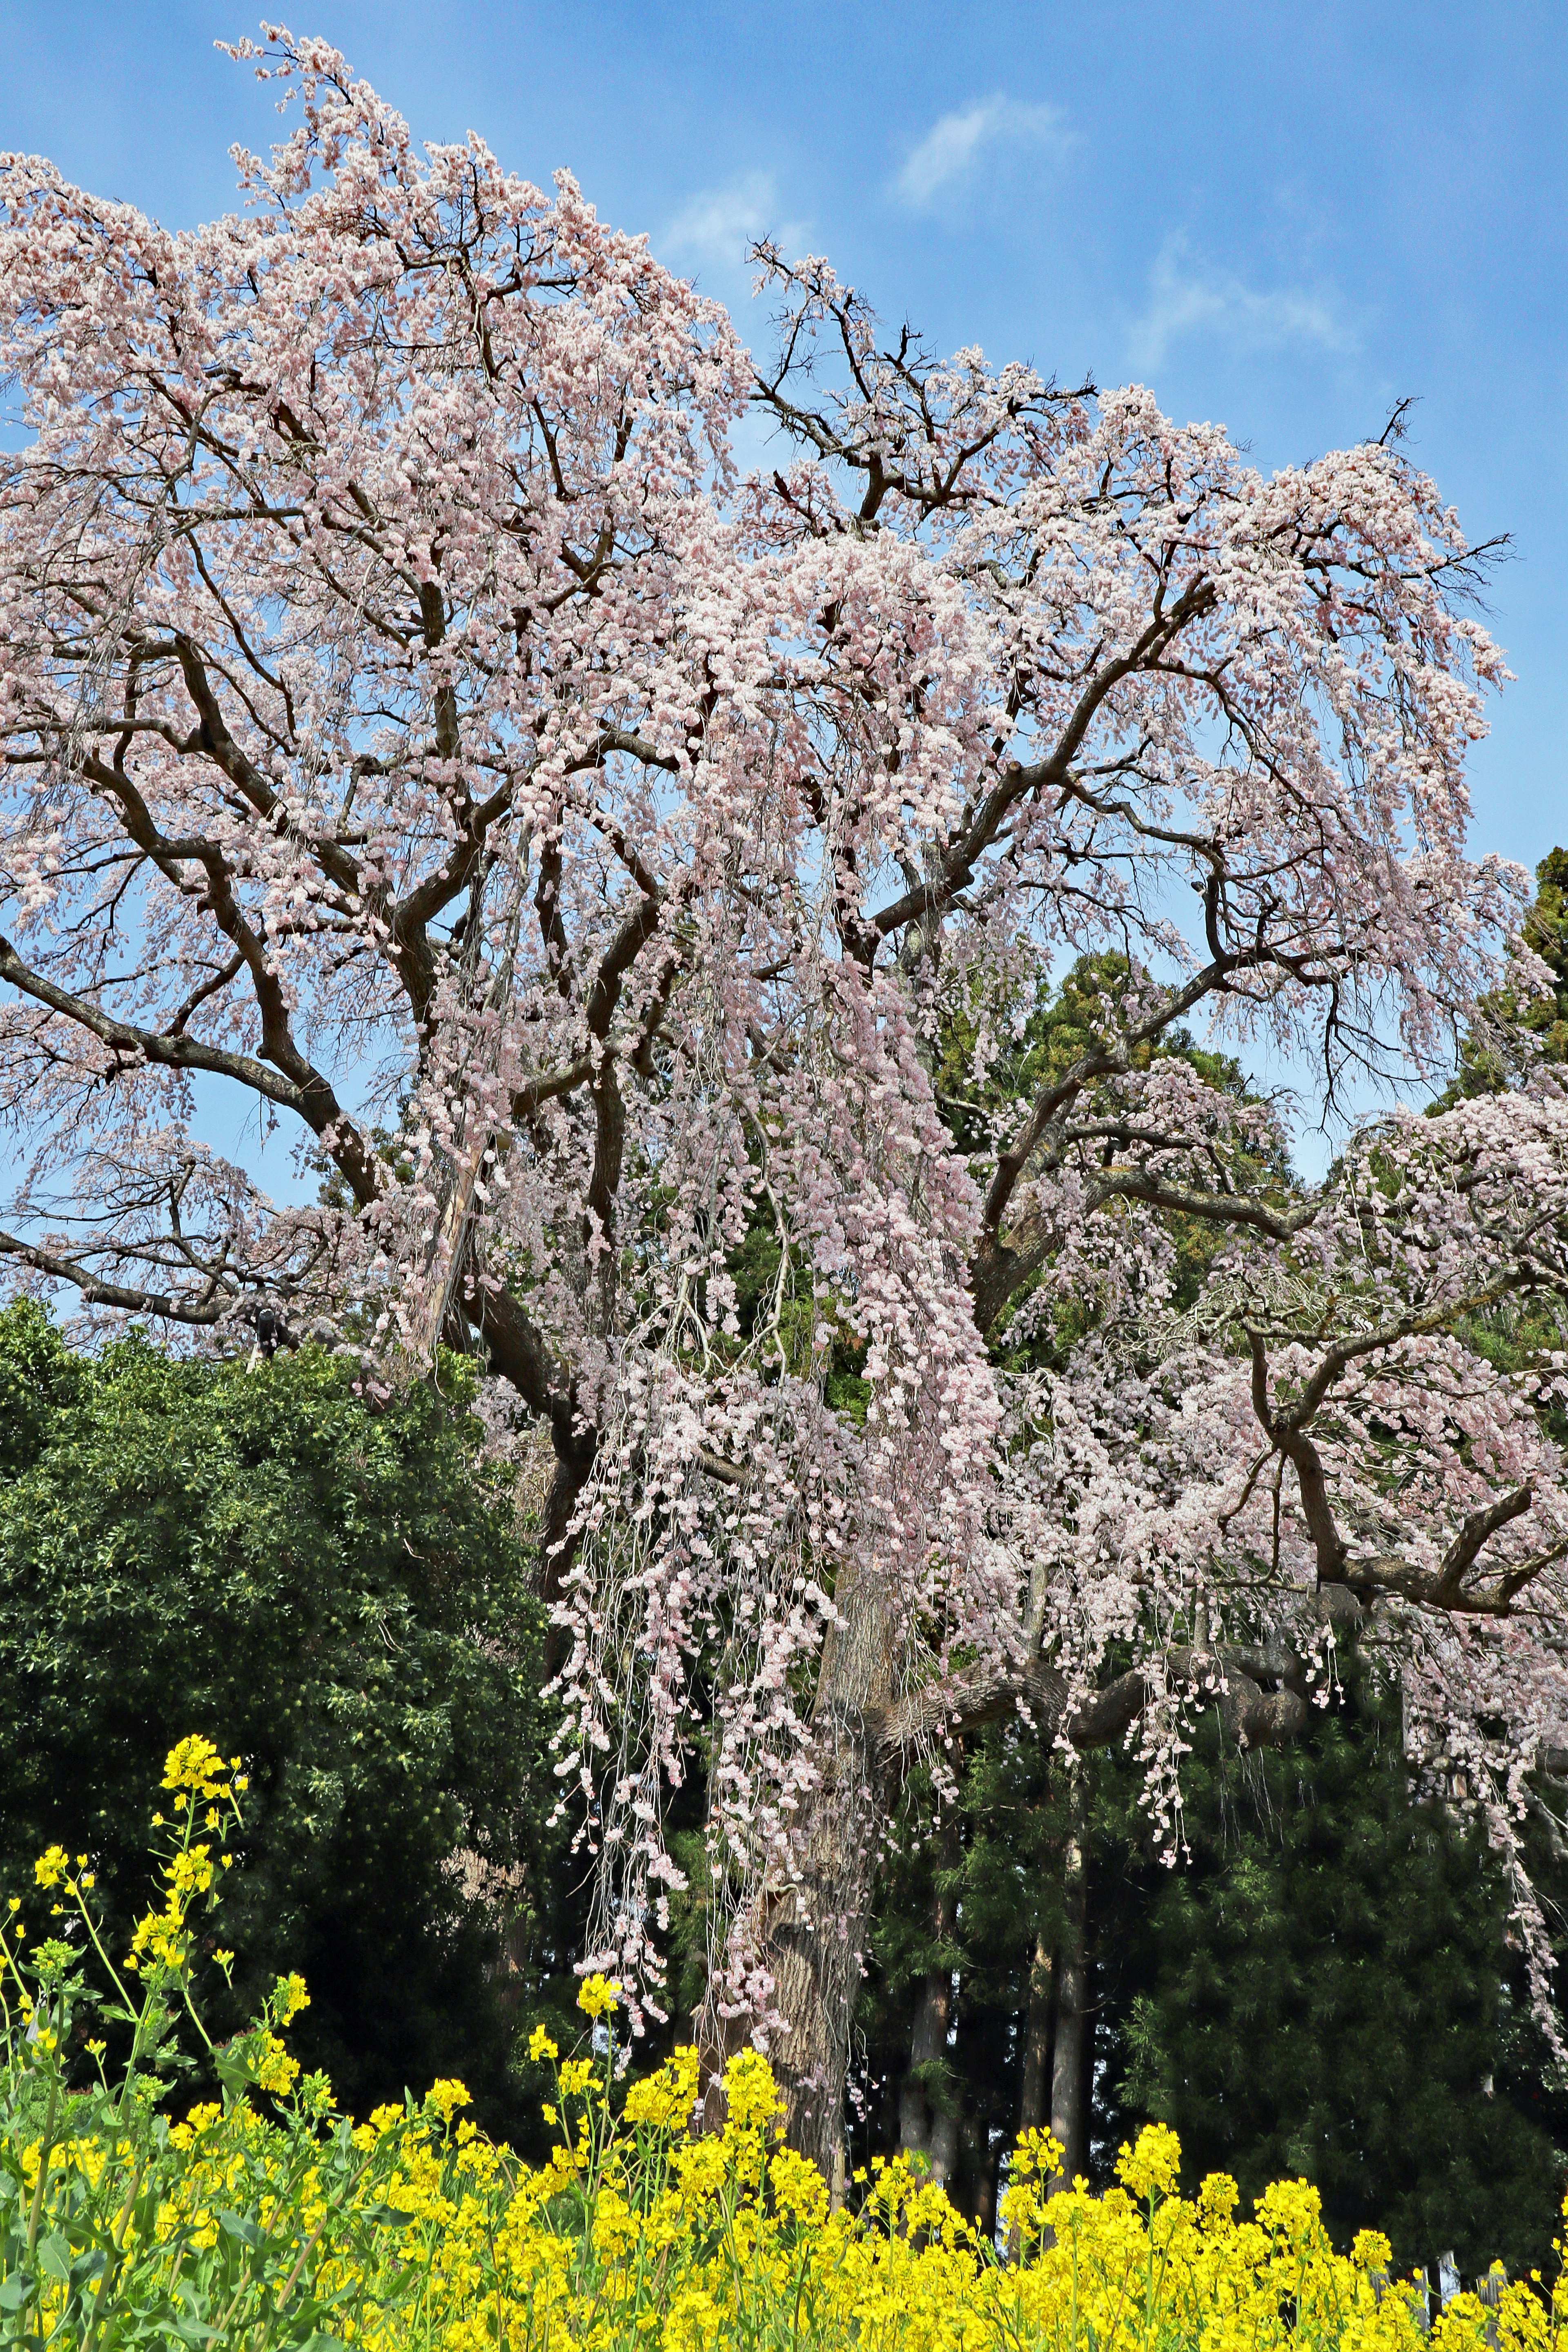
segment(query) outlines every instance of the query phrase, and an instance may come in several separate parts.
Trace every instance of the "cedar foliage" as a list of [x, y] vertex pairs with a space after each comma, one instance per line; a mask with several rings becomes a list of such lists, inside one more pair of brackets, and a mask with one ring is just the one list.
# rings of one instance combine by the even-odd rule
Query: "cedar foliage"
[[1520, 1082], [1539, 1060], [1552, 1066], [1568, 1062], [1568, 849], [1556, 845], [1536, 867], [1537, 892], [1521, 927], [1523, 942], [1545, 966], [1552, 982], [1549, 992], [1539, 996], [1514, 981], [1479, 1001], [1477, 1018], [1461, 1044], [1459, 1071], [1442, 1099], [1444, 1108], [1459, 1097], [1499, 1092]]
[[[1108, 2185], [1118, 2148], [1148, 2121], [1169, 2123], [1181, 2137], [1184, 2184], [1229, 2172], [1248, 2201], [1282, 2175], [1313, 2182], [1336, 2243], [1382, 2227], [1403, 2270], [1454, 2251], [1467, 2277], [1500, 2254], [1514, 2274], [1549, 2263], [1568, 2144], [1568, 2100], [1528, 2004], [1508, 1930], [1509, 1889], [1479, 1830], [1461, 1827], [1412, 1787], [1400, 1745], [1396, 1705], [1362, 1683], [1320, 1719], [1301, 1749], [1242, 1757], [1205, 1723], [1184, 1766], [1186, 1855], [1168, 1869], [1152, 1850], [1134, 1759], [1110, 1754], [1085, 1762], [1090, 1796], [1091, 2179]], [[931, 2104], [957, 2119], [954, 2197], [963, 2210], [984, 2217], [996, 2209], [998, 2159], [1018, 2126], [1026, 1990], [1037, 1939], [1054, 1949], [1061, 1932], [1060, 1851], [1066, 1831], [1065, 1772], [1039, 1760], [1035, 1742], [988, 1732], [963, 1761], [943, 1870], [928, 1784], [911, 1788], [875, 1926], [865, 2008], [863, 2147], [896, 2147], [916, 2003], [928, 1970], [945, 1970], [957, 1983], [950, 2048], [921, 2085]], [[1568, 1874], [1542, 1851], [1537, 1880], [1562, 1904]]]
[[[1400, 1742], [1397, 1706], [1363, 1687], [1316, 1725], [1298, 1753], [1239, 1758], [1209, 1730], [1188, 1762], [1190, 1864], [1167, 1874], [1129, 1841], [1101, 1895], [1100, 1972], [1107, 2014], [1103, 2130], [1110, 2137], [1151, 2117], [1173, 2124], [1190, 2172], [1229, 2171], [1249, 2200], [1282, 2171], [1314, 2182], [1337, 2240], [1370, 2226], [1385, 2230], [1403, 2270], [1453, 2251], [1467, 2279], [1500, 2254], [1515, 2274], [1549, 2263], [1568, 2140], [1568, 2106], [1510, 1946], [1510, 1889], [1478, 1826], [1462, 1826], [1412, 1789]], [[1541, 1854], [1538, 1883], [1561, 1904], [1564, 1874]]]

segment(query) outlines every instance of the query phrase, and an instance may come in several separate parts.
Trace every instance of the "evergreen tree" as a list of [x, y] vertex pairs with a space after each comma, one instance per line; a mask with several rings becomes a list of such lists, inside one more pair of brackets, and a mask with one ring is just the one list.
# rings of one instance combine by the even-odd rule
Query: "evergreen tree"
[[1553, 983], [1548, 995], [1528, 994], [1514, 982], [1480, 1000], [1479, 1017], [1461, 1044], [1459, 1073], [1441, 1099], [1445, 1107], [1459, 1097], [1498, 1092], [1520, 1083], [1539, 1059], [1553, 1065], [1568, 1062], [1568, 849], [1554, 847], [1536, 868], [1537, 894], [1521, 926], [1523, 942], [1546, 967]]
[[[1401, 2269], [1433, 2263], [1450, 2246], [1469, 2276], [1500, 2255], [1516, 2273], [1549, 2263], [1568, 2140], [1568, 2107], [1509, 1945], [1507, 1885], [1481, 1837], [1412, 1791], [1391, 1702], [1361, 1689], [1321, 1717], [1300, 1750], [1242, 1756], [1205, 1722], [1184, 1768], [1186, 1855], [1168, 1869], [1149, 1840], [1136, 1759], [1104, 1754], [1078, 1766], [1088, 1813], [1088, 2032], [1073, 2055], [1089, 2112], [1078, 2163], [1100, 2187], [1109, 2184], [1118, 2147], [1148, 2120], [1169, 2121], [1181, 2136], [1186, 2184], [1228, 2171], [1247, 2200], [1281, 2175], [1313, 2180], [1337, 2244], [1368, 2225], [1387, 2231]], [[998, 1727], [964, 1759], [943, 1859], [929, 1781], [909, 1789], [905, 1833], [885, 1875], [864, 2022], [861, 2141], [868, 2153], [904, 2146], [944, 2162], [950, 2193], [983, 2221], [994, 2214], [998, 2162], [1021, 2122], [1048, 2121], [1051, 2064], [1040, 2061], [1060, 2058], [1065, 1855], [1073, 1823], [1067, 1771], [1040, 1760], [1037, 1745]], [[940, 2051], [910, 2064], [931, 1983], [943, 1986], [945, 2026]], [[1542, 1853], [1537, 1884], [1563, 1885], [1562, 1865]]]
[[1190, 2179], [1226, 2170], [1250, 2199], [1272, 2178], [1304, 2177], [1317, 2184], [1337, 2243], [1366, 2226], [1385, 2230], [1402, 2270], [1454, 2250], [1467, 2276], [1500, 2256], [1515, 2273], [1548, 2261], [1561, 2191], [1568, 2110], [1509, 1948], [1507, 1883], [1485, 1853], [1483, 1832], [1412, 1797], [1394, 1706], [1363, 1691], [1324, 1717], [1300, 1752], [1239, 1757], [1208, 1727], [1188, 1763], [1187, 1864], [1167, 1873], [1130, 1842], [1103, 1857], [1097, 1907], [1103, 2031], [1103, 2133], [1115, 2141], [1152, 2116], [1176, 2127]]
[[189, 1730], [206, 1732], [248, 1768], [247, 1840], [225, 1921], [237, 1952], [236, 2019], [277, 1970], [300, 1968], [312, 1992], [296, 2040], [355, 2112], [446, 2074], [464, 2076], [496, 2125], [526, 2130], [531, 2107], [513, 2061], [520, 2030], [542, 2009], [569, 2009], [577, 1927], [547, 1816], [554, 1800], [541, 1700], [542, 1610], [531, 1591], [532, 1557], [506, 1494], [481, 1474], [461, 1366], [444, 1366], [447, 1397], [418, 1385], [380, 1411], [359, 1394], [345, 1361], [309, 1349], [247, 1368], [174, 1360], [134, 1335], [91, 1360], [70, 1353], [37, 1307], [20, 1304], [0, 1317], [0, 1667], [9, 1722], [0, 1750], [0, 1884], [16, 1885], [48, 1843], [89, 1850], [118, 1933], [145, 1903], [145, 1819], [167, 1748]]

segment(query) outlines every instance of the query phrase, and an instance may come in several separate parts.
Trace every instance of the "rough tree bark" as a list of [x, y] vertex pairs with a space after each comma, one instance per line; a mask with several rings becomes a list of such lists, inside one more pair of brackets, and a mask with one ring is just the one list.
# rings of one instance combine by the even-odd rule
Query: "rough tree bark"
[[1064, 1920], [1057, 1969], [1057, 2015], [1052, 2060], [1050, 2129], [1063, 2149], [1060, 2168], [1049, 2186], [1051, 2195], [1069, 2187], [1075, 2177], [1087, 2171], [1087, 2077], [1088, 1975], [1087, 1908], [1088, 1851], [1087, 1806], [1080, 1777], [1076, 1776], [1071, 1799], [1071, 1820], [1063, 1861]]
[[[771, 2056], [785, 2098], [789, 2143], [822, 2168], [836, 2200], [842, 2192], [846, 2163], [844, 2113], [851, 2025], [874, 1893], [878, 1832], [889, 1802], [889, 1770], [873, 1735], [889, 1703], [888, 1640], [880, 1594], [869, 1579], [854, 1576], [841, 1588], [837, 1619], [824, 1644], [811, 1717], [817, 1781], [808, 1818], [796, 1839], [793, 1883], [770, 1892], [762, 1926], [762, 1959], [773, 1981]], [[711, 1985], [696, 2016], [697, 2038], [709, 2084], [734, 2041], [734, 2024], [719, 2015]], [[705, 2095], [710, 2114], [718, 2113], [715, 2085]]]
[[1020, 2132], [1039, 2128], [1047, 2122], [1047, 2100], [1049, 2077], [1051, 2026], [1055, 1988], [1055, 1952], [1042, 1935], [1037, 1937], [1027, 1987], [1021, 2093], [1018, 2127]]
[[[920, 1987], [910, 2034], [910, 2066], [900, 2091], [900, 2143], [902, 2152], [924, 2158], [930, 2179], [945, 2187], [953, 2178], [958, 2145], [958, 2118], [933, 2097], [933, 2079], [946, 2056], [952, 2021], [953, 1987], [951, 1970], [939, 1965], [927, 1972]], [[931, 1907], [931, 1928], [939, 1947], [951, 1935], [954, 1922], [952, 1898], [942, 1885], [942, 1877], [957, 1859], [956, 1825], [950, 1813], [938, 1835], [936, 1863], [938, 1881]]]

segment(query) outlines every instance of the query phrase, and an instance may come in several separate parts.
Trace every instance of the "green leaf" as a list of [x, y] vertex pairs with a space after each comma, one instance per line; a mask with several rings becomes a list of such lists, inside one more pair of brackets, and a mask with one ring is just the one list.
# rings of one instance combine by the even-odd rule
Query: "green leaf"
[[48, 2275], [63, 2282], [69, 2279], [72, 2262], [72, 2252], [69, 2241], [62, 2231], [55, 2231], [39, 2241], [37, 2249], [37, 2257], [41, 2270]]

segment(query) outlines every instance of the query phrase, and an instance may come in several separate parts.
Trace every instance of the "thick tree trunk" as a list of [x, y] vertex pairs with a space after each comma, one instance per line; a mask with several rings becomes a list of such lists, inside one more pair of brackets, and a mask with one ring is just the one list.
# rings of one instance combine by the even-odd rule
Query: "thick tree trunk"
[[979, 2116], [965, 2116], [961, 2133], [963, 2145], [962, 2202], [980, 2238], [992, 2239], [995, 2225], [997, 2154], [988, 2126]]
[[834, 1780], [823, 1789], [797, 1850], [796, 1884], [769, 1906], [763, 1955], [773, 1979], [773, 2005], [782, 2025], [770, 2044], [769, 2055], [786, 2098], [788, 2142], [819, 2166], [837, 2197], [841, 2193], [845, 2164], [844, 2117], [851, 2021], [869, 1920], [879, 1819], [866, 1769], [864, 1744], [841, 1729], [834, 1743]]
[[[924, 2158], [931, 2178], [944, 2187], [952, 2180], [957, 2151], [957, 2120], [933, 2094], [939, 2074], [946, 2060], [952, 2019], [952, 1980], [951, 1969], [938, 1965], [928, 1972], [921, 1985], [912, 2022], [909, 2069], [900, 2093], [900, 2140], [902, 2152]], [[931, 1933], [939, 1948], [952, 1932], [953, 1902], [941, 1882], [958, 1859], [957, 1824], [951, 1813], [943, 1823], [937, 1841], [936, 1864], [937, 1883], [931, 1911]]]
[[844, 2117], [851, 2021], [868, 1927], [879, 1838], [886, 1815], [889, 1790], [868, 1738], [868, 1717], [887, 1705], [889, 1649], [876, 1580], [849, 1578], [835, 1595], [840, 1615], [825, 1641], [812, 1718], [821, 1783], [795, 1846], [795, 1883], [767, 1905], [763, 1955], [773, 1979], [773, 2008], [783, 2022], [769, 2051], [787, 2102], [787, 2131], [790, 2144], [820, 2166], [836, 2197], [841, 2190], [845, 2163]]
[[[816, 2163], [827, 2181], [835, 2208], [841, 2201], [846, 2176], [845, 2114], [850, 2027], [869, 1920], [877, 1821], [851, 1773], [848, 1790], [824, 1789], [795, 1851], [795, 1878], [788, 1888], [766, 1897], [758, 1931], [761, 1960], [773, 1979], [767, 2054], [785, 2101], [785, 2129], [789, 2145]], [[726, 2060], [750, 2038], [748, 2020], [721, 2014], [712, 1981], [693, 2020], [702, 2077], [701, 2126], [708, 2130], [721, 2128], [725, 2111], [721, 2077]]]
[[1088, 2170], [1088, 2098], [1087, 1806], [1081, 1780], [1075, 1780], [1071, 1798], [1070, 1827], [1064, 1853], [1064, 1923], [1057, 1963], [1058, 2001], [1051, 2078], [1050, 2129], [1063, 2147], [1062, 2166], [1051, 2184], [1051, 2194], [1069, 2186], [1074, 2177]]
[[1047, 2120], [1051, 2022], [1055, 1974], [1055, 1955], [1042, 1936], [1037, 1937], [1028, 1984], [1024, 2042], [1022, 2082], [1018, 2127], [1020, 2132], [1042, 2127]]

